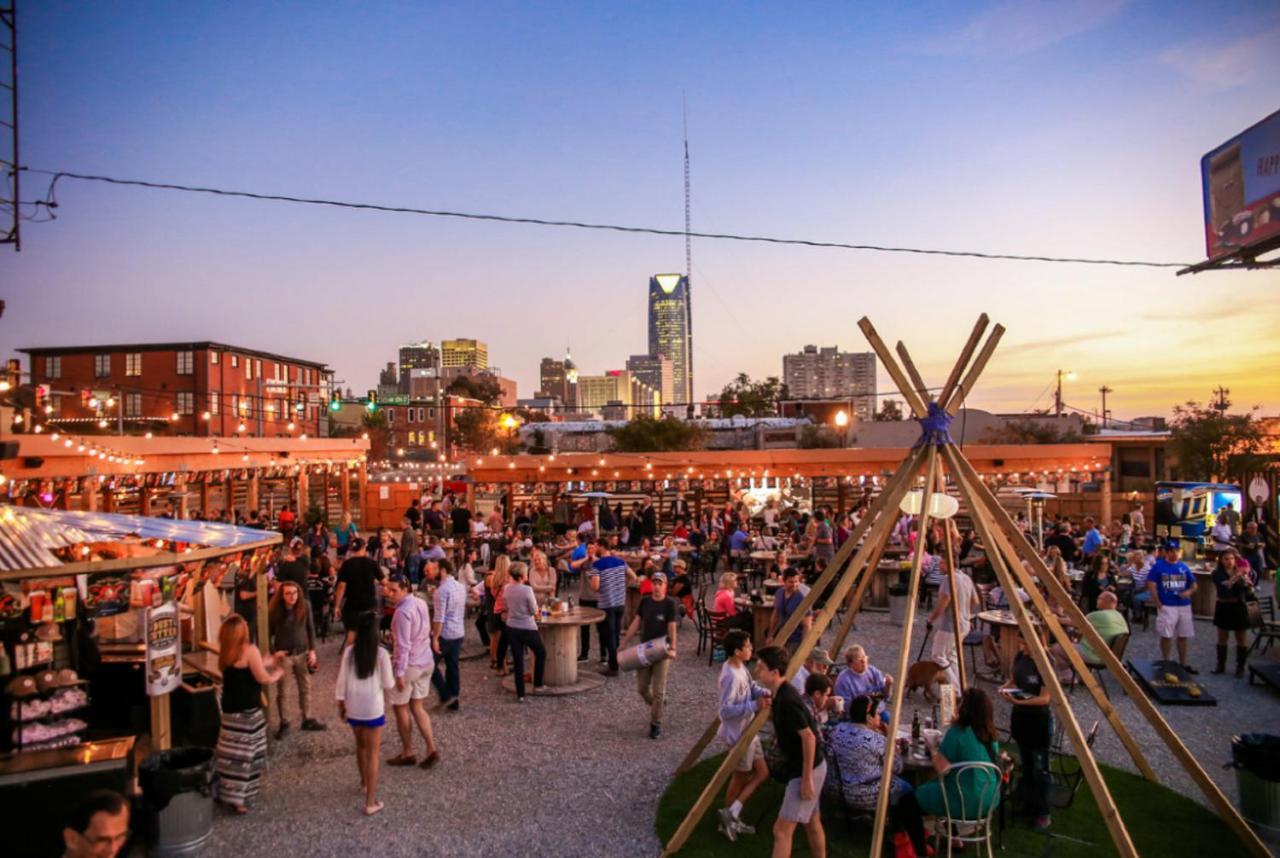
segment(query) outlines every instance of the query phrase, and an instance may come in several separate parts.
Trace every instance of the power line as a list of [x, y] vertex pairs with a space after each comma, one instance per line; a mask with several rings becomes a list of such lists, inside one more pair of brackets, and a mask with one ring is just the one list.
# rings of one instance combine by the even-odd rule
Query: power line
[[48, 199], [52, 201], [57, 182], [63, 178], [118, 185], [251, 199], [372, 211], [506, 223], [665, 236], [822, 248], [990, 260], [1160, 268], [1185, 268], [1187, 263], [981, 252], [840, 242], [728, 233], [695, 232], [686, 230], [550, 219], [354, 202], [156, 182], [22, 167], [29, 172], [52, 176]]

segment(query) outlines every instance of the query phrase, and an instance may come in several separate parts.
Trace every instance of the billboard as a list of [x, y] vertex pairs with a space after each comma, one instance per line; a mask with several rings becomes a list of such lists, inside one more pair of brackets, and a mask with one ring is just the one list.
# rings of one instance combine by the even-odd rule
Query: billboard
[[1280, 237], [1280, 110], [1209, 152], [1200, 160], [1205, 217], [1207, 255], [1209, 259], [1223, 258]]

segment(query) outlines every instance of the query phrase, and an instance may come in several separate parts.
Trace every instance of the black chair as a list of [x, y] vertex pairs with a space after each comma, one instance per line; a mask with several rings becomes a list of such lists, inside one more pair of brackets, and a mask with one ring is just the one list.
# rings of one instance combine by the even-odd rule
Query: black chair
[[[1255, 630], [1255, 636], [1248, 650], [1250, 654], [1259, 649], [1264, 653], [1268, 651], [1273, 642], [1280, 638], [1280, 623], [1277, 622], [1275, 596], [1269, 596], [1258, 599], [1258, 606], [1264, 623]], [[1265, 646], [1259, 646], [1265, 641]]]
[[[1055, 747], [1051, 751], [1050, 773], [1052, 780], [1049, 797], [1051, 807], [1058, 809], [1070, 808], [1084, 780], [1083, 768], [1075, 754], [1067, 752], [1065, 746], [1065, 732], [1060, 725], [1056, 733]], [[1100, 726], [1100, 719], [1094, 722], [1086, 736], [1086, 745], [1090, 750], [1094, 746]]]

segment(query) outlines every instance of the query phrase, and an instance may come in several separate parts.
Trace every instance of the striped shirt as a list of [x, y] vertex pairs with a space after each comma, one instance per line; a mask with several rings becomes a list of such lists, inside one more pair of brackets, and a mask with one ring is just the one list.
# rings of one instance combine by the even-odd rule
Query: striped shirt
[[625, 605], [627, 573], [627, 565], [625, 561], [615, 556], [603, 556], [596, 561], [591, 572], [591, 576], [599, 579], [599, 588], [597, 598], [599, 608], [611, 608]]

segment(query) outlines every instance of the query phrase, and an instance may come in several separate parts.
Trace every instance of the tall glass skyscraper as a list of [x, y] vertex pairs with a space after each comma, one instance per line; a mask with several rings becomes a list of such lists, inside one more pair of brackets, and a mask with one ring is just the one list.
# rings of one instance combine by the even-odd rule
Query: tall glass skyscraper
[[694, 402], [693, 373], [691, 346], [691, 318], [688, 297], [688, 278], [679, 274], [658, 274], [650, 278], [648, 296], [649, 354], [670, 360], [673, 368], [673, 395], [676, 402], [685, 404]]

